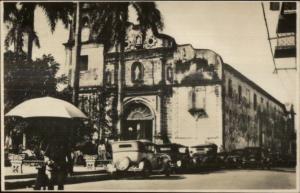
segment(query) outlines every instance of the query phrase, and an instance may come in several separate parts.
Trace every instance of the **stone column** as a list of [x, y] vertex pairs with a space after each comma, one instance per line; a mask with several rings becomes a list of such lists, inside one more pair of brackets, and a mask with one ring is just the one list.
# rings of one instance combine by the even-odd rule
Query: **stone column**
[[166, 94], [165, 90], [166, 82], [166, 74], [165, 72], [166, 60], [165, 58], [161, 58], [161, 78], [161, 84], [160, 101], [160, 130], [161, 136], [163, 140], [164, 143], [166, 143], [167, 135], [166, 126], [167, 122], [166, 111]]

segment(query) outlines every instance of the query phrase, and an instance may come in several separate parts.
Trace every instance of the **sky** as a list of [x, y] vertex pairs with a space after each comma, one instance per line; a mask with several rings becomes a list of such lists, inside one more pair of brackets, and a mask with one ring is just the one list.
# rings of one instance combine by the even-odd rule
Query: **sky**
[[[296, 97], [296, 71], [280, 71], [276, 74], [273, 73], [274, 67], [270, 50], [261, 4], [260, 2], [213, 2], [195, 1], [185, 2], [159, 1], [157, 5], [162, 14], [165, 26], [162, 33], [167, 34], [175, 38], [177, 44], [191, 44], [194, 48], [203, 49], [211, 49], [218, 53], [222, 58], [225, 63], [231, 65], [283, 103], [295, 103]], [[35, 29], [40, 39], [41, 49], [34, 48], [33, 57], [39, 57], [44, 54], [52, 54], [59, 63], [62, 64], [62, 73], [65, 62], [65, 52], [63, 43], [67, 41], [68, 35], [68, 30], [63, 28], [61, 23], [58, 24], [56, 31], [52, 34], [41, 9], [37, 9], [35, 13], [36, 18], [35, 23]], [[268, 11], [267, 1], [265, 7], [267, 14], [268, 24], [272, 33], [276, 28], [278, 14]], [[283, 65], [295, 64], [295, 59], [290, 61], [286, 60], [280, 61]], [[134, 12], [130, 20], [134, 21]]]

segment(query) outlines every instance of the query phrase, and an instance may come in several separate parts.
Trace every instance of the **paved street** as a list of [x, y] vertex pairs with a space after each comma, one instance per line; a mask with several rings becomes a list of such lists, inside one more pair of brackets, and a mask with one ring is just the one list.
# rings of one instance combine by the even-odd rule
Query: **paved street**
[[[97, 182], [89, 182], [74, 184], [69, 184], [65, 186], [65, 190], [102, 190], [106, 191], [111, 190], [135, 190], [139, 191], [146, 190], [173, 190], [171, 191], [189, 190], [222, 189], [296, 189], [296, 174], [294, 169], [277, 169], [272, 171], [256, 170], [223, 170], [211, 172], [212, 173], [174, 175], [169, 177], [167, 177], [160, 175], [153, 175], [148, 179], [144, 179], [136, 177], [125, 177], [120, 179], [99, 181]], [[22, 189], [26, 191], [31, 189]]]
[[[175, 174], [169, 177], [166, 177], [162, 175], [153, 175], [146, 179], [138, 177], [130, 176], [117, 179], [110, 179], [108, 180], [70, 184], [65, 185], [65, 190], [101, 190], [105, 191], [128, 190], [132, 191], [155, 190], [160, 190], [164, 191], [167, 190], [176, 191], [187, 190], [194, 191], [199, 190], [224, 189], [228, 190], [232, 189], [296, 189], [296, 174], [295, 169], [274, 169], [270, 171], [268, 170], [221, 170], [208, 173], [186, 174]], [[28, 191], [33, 189], [31, 187], [26, 189], [16, 189], [19, 191]]]

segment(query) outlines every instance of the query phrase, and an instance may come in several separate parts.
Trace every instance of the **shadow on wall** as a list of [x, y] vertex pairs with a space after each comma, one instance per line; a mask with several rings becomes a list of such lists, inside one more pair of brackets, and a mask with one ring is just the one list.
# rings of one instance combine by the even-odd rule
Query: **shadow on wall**
[[216, 81], [220, 80], [220, 77], [219, 77], [217, 72], [216, 65], [212, 64], [208, 64], [207, 60], [203, 58], [194, 58], [191, 60], [183, 62], [182, 60], [178, 60], [176, 63], [176, 72], [179, 76], [179, 83], [186, 84], [190, 84], [202, 82], [207, 82]]

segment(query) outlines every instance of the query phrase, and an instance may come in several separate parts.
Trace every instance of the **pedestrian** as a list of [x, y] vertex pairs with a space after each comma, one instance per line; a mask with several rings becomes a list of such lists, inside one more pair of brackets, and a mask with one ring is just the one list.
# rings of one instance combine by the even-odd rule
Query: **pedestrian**
[[107, 160], [106, 153], [106, 149], [105, 144], [102, 139], [100, 143], [98, 146], [98, 154], [99, 158], [103, 160]]
[[111, 145], [109, 141], [108, 142], [108, 138], [105, 138], [105, 142], [106, 156], [107, 159], [111, 159], [112, 158]]
[[47, 164], [50, 175], [48, 190], [54, 190], [54, 186], [57, 184], [58, 188], [56, 189], [61, 190], [63, 190], [66, 177], [67, 177], [68, 165], [68, 161], [69, 154], [67, 144], [61, 140], [58, 140], [54, 138], [54, 139], [49, 145], [45, 154], [48, 158]]
[[36, 158], [39, 160], [43, 161], [43, 163], [39, 163], [37, 167], [36, 166], [37, 171], [38, 169], [37, 176], [35, 183], [34, 190], [42, 190], [40, 189], [46, 190], [47, 185], [48, 187], [49, 180], [48, 176], [46, 174], [46, 166], [44, 160], [44, 153], [37, 145], [35, 149]]

